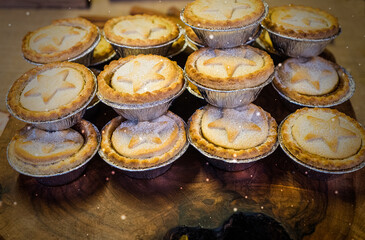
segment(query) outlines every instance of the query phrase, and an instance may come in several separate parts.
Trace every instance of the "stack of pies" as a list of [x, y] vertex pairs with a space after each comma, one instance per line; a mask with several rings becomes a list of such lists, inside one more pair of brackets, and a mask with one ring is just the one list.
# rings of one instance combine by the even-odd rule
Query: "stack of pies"
[[102, 142], [99, 154], [109, 164], [122, 170], [133, 171], [137, 173], [132, 177], [140, 177], [140, 173], [149, 178], [158, 176], [154, 174], [144, 174], [152, 168], [159, 168], [171, 163], [185, 151], [187, 145], [185, 129], [185, 124], [181, 118], [168, 111], [171, 101], [179, 95], [185, 88], [185, 83], [182, 70], [176, 63], [163, 56], [142, 54], [135, 56], [129, 56], [112, 62], [98, 75], [98, 95], [102, 102], [113, 107], [122, 117], [115, 118], [105, 126], [102, 132]]
[[[242, 39], [242, 33], [246, 34], [246, 39], [253, 36], [257, 31], [258, 25], [265, 14], [265, 4], [259, 0], [225, 1], [214, 1], [196, 0], [185, 7], [182, 18], [194, 31], [199, 39], [211, 48], [201, 48], [190, 55], [187, 60], [185, 66], [186, 77], [191, 84], [195, 86], [209, 105], [196, 111], [189, 120], [189, 127], [188, 136], [191, 144], [210, 160], [214, 165], [229, 171], [234, 171], [244, 169], [231, 166], [251, 162], [265, 157], [277, 148], [277, 125], [274, 119], [265, 111], [252, 103], [256, 98], [264, 86], [271, 82], [274, 71], [274, 64], [269, 54], [259, 49], [246, 45], [246, 41], [234, 41], [235, 37]], [[214, 34], [218, 32], [228, 38], [217, 38]], [[216, 160], [224, 163], [218, 165]], [[231, 44], [231, 40], [236, 43]]]
[[14, 82], [8, 93], [7, 100], [7, 105], [10, 113], [20, 120], [29, 124], [17, 132], [10, 143], [8, 149], [8, 159], [11, 165], [18, 171], [23, 174], [38, 177], [51, 177], [55, 175], [67, 174], [85, 164], [97, 151], [99, 144], [98, 130], [90, 123], [82, 119], [85, 109], [96, 93], [96, 80], [94, 74], [87, 68], [81, 64], [69, 62], [55, 62], [36, 67], [27, 72]]

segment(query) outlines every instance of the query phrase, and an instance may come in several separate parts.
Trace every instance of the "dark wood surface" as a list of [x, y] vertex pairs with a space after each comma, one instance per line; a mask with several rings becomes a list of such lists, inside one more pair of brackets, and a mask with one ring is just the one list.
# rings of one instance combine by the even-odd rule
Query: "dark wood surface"
[[[9, 166], [6, 156], [6, 147], [14, 132], [25, 125], [12, 117], [0, 140], [1, 153], [0, 168], [0, 239], [161, 239], [171, 229], [178, 226], [187, 226], [209, 228], [217, 228], [235, 212], [245, 212], [262, 213], [273, 218], [283, 226], [292, 239], [365, 239], [364, 223], [353, 219], [364, 219], [363, 200], [365, 175], [364, 169], [354, 173], [328, 177], [318, 176], [310, 172], [303, 172], [295, 163], [291, 161], [279, 147], [272, 155], [259, 161], [247, 170], [236, 172], [226, 172], [211, 166], [201, 154], [190, 146], [186, 153], [172, 165], [166, 173], [154, 179], [146, 180], [138, 180], [126, 176], [107, 164], [97, 154], [91, 161], [82, 176], [74, 182], [63, 186], [49, 187], [40, 184], [33, 178], [18, 174]], [[270, 85], [263, 89], [255, 103], [271, 113], [278, 123], [291, 112]], [[187, 120], [197, 108], [206, 104], [186, 91], [171, 105], [170, 110]], [[85, 118], [91, 121], [100, 129], [117, 114], [107, 106], [100, 104], [91, 112], [87, 112]], [[350, 101], [335, 108], [354, 117], [354, 113]], [[184, 63], [188, 53], [184, 53], [175, 59], [180, 65]]]

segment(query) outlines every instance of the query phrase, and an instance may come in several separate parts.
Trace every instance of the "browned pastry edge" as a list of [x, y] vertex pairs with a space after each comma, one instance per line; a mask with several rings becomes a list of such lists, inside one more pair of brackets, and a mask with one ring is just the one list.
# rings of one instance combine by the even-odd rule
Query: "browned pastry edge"
[[268, 120], [269, 128], [268, 136], [265, 142], [264, 142], [258, 146], [252, 148], [244, 149], [236, 150], [238, 149], [230, 149], [215, 145], [205, 138], [201, 131], [201, 120], [203, 115], [206, 110], [207, 106], [203, 108], [196, 110], [192, 116], [189, 122], [189, 127], [188, 132], [190, 139], [194, 145], [208, 154], [229, 160], [241, 160], [253, 158], [258, 157], [265, 154], [271, 150], [277, 141], [277, 124], [274, 118], [272, 118], [270, 114], [262, 109], [263, 108], [256, 106], [265, 113]]
[[121, 116], [119, 116], [111, 120], [104, 128], [102, 132], [102, 138], [101, 142], [100, 151], [105, 155], [106, 161], [118, 166], [125, 168], [136, 169], [142, 169], [151, 167], [156, 166], [165, 162], [172, 158], [182, 150], [186, 143], [186, 138], [185, 125], [182, 119], [176, 115], [169, 111], [165, 115], [172, 119], [173, 119], [177, 125], [179, 130], [178, 138], [174, 146], [170, 150], [165, 153], [161, 155], [149, 158], [140, 159], [134, 158], [129, 158], [121, 155], [115, 150], [111, 141], [112, 135], [116, 128], [120, 125], [123, 120]]
[[81, 121], [72, 127], [82, 135], [84, 139], [84, 145], [80, 148], [78, 152], [65, 159], [60, 160], [55, 162], [44, 162], [36, 164], [34, 163], [26, 162], [23, 160], [18, 159], [14, 153], [14, 145], [16, 141], [20, 136], [23, 131], [27, 131], [27, 128], [32, 127], [29, 125], [27, 125], [16, 133], [10, 142], [8, 147], [9, 151], [9, 159], [18, 171], [34, 175], [52, 175], [60, 173], [67, 172], [80, 165], [87, 160], [94, 154], [97, 149], [99, 142], [98, 138], [98, 134], [95, 129], [93, 125], [89, 122], [85, 120], [81, 120]]
[[187, 4], [184, 10], [184, 16], [186, 23], [192, 26], [201, 28], [212, 29], [226, 29], [243, 27], [248, 25], [256, 21], [264, 14], [265, 10], [264, 3], [260, 0], [254, 0], [256, 8], [252, 13], [242, 16], [242, 18], [233, 20], [214, 20], [206, 19], [202, 18], [194, 13], [193, 8], [194, 10], [195, 1]]
[[349, 77], [343, 70], [340, 66], [334, 63], [324, 60], [332, 65], [336, 69], [339, 79], [339, 81], [335, 89], [329, 93], [322, 95], [314, 96], [302, 94], [292, 90], [285, 83], [280, 77], [280, 68], [279, 66], [274, 76], [273, 83], [277, 89], [286, 96], [302, 104], [315, 106], [322, 105], [326, 105], [334, 103], [340, 100], [345, 96], [346, 96], [350, 89], [350, 82]]
[[[22, 119], [26, 121], [36, 122], [40, 122], [49, 121], [60, 119], [66, 117], [81, 108], [84, 107], [88, 100], [92, 97], [96, 87], [96, 83], [94, 74], [87, 68], [81, 64], [69, 62], [55, 62], [39, 66], [34, 68], [25, 73], [19, 78], [14, 82], [9, 91], [7, 97], [7, 101], [8, 105], [14, 114]], [[35, 111], [29, 110], [23, 107], [20, 103], [20, 97], [22, 93], [28, 82], [39, 74], [49, 69], [56, 68], [60, 68], [63, 67], [67, 67], [72, 68], [79, 72], [83, 77], [84, 81], [84, 85], [81, 91], [78, 95], [78, 97], [71, 102], [60, 107], [56, 109], [48, 111]]]
[[29, 43], [30, 39], [37, 30], [32, 32], [28, 32], [24, 37], [22, 41], [22, 51], [25, 58], [31, 61], [38, 63], [49, 63], [59, 61], [66, 61], [69, 59], [76, 57], [84, 52], [91, 47], [96, 40], [99, 33], [97, 26], [93, 24], [89, 21], [83, 18], [77, 17], [79, 18], [73, 18], [61, 19], [53, 21], [51, 25], [72, 26], [78, 27], [84, 29], [88, 32], [85, 37], [83, 41], [79, 41], [77, 44], [66, 50], [58, 52], [52, 53], [39, 53], [30, 48]]
[[[327, 38], [333, 36], [339, 32], [339, 26], [337, 18], [326, 12], [320, 9], [305, 6], [293, 5], [286, 6], [274, 7], [270, 8], [269, 12], [265, 19], [262, 21], [262, 25], [274, 32], [287, 36], [296, 38], [309, 39], [322, 39]], [[305, 31], [286, 28], [279, 24], [272, 21], [271, 16], [273, 12], [281, 9], [285, 9], [287, 8], [301, 8], [308, 11], [324, 16], [329, 19], [333, 24], [329, 27], [324, 29], [318, 30], [309, 30]]]
[[206, 87], [218, 90], [234, 90], [247, 88], [254, 87], [258, 86], [266, 81], [274, 71], [274, 64], [272, 59], [269, 54], [262, 50], [246, 45], [235, 48], [238, 50], [239, 48], [251, 50], [262, 56], [264, 62], [264, 66], [260, 69], [254, 72], [247, 74], [243, 76], [223, 78], [209, 76], [203, 73], [199, 72], [196, 68], [195, 63], [201, 54], [204, 54], [205, 51], [211, 51], [215, 49], [209, 48], [201, 48], [190, 55], [189, 56], [186, 62], [185, 69], [186, 73], [191, 80]]
[[[132, 15], [116, 17], [108, 20], [104, 26], [104, 34], [106, 39], [116, 44], [123, 45], [139, 47], [154, 46], [163, 44], [168, 42], [178, 37], [179, 33], [179, 29], [176, 23], [171, 20], [167, 17], [154, 15], [142, 14], [144, 15]], [[143, 18], [158, 19], [162, 21], [171, 28], [171, 32], [166, 36], [164, 36], [158, 39], [131, 39], [115, 33], [113, 29], [115, 25], [121, 21], [131, 19], [136, 19], [138, 18]]]
[[[362, 163], [365, 159], [365, 130], [357, 121], [343, 113], [337, 110], [328, 108], [301, 108], [295, 112], [290, 115], [282, 124], [280, 132], [279, 131], [280, 137], [284, 146], [297, 160], [303, 163], [318, 169], [329, 170], [344, 170], [352, 168]], [[362, 144], [360, 148], [356, 154], [350, 157], [343, 159], [335, 159], [327, 158], [314, 154], [308, 152], [303, 149], [299, 146], [295, 140], [292, 135], [292, 127], [298, 117], [311, 111], [321, 111], [334, 114], [340, 117], [345, 119], [354, 125], [358, 130], [358, 132], [362, 139]]]
[[[98, 94], [107, 100], [114, 103], [121, 104], [140, 104], [158, 101], [171, 97], [175, 95], [180, 91], [184, 84], [183, 72], [176, 62], [172, 61], [167, 58], [161, 56], [153, 55], [142, 55], [132, 56], [132, 55], [127, 57], [112, 61], [110, 64], [105, 66], [103, 71], [98, 75]], [[148, 56], [156, 58], [156, 57], [164, 59], [171, 61], [176, 70], [176, 74], [175, 81], [171, 83], [168, 87], [150, 92], [146, 92], [141, 94], [134, 94], [122, 93], [116, 90], [111, 87], [110, 83], [115, 71], [121, 66], [133, 59], [137, 58], [140, 56]]]

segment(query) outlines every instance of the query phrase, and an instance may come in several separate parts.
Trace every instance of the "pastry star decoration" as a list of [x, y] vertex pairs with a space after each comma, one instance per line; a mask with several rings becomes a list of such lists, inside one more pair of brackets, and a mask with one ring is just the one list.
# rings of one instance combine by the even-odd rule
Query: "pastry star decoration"
[[81, 33], [80, 32], [75, 30], [72, 28], [64, 32], [58, 32], [54, 34], [50, 34], [44, 33], [37, 36], [34, 40], [35, 43], [41, 40], [45, 40], [44, 41], [40, 47], [41, 52], [46, 53], [51, 53], [59, 50], [58, 49], [57, 47], [61, 45], [66, 38], [74, 35], [78, 35]]
[[317, 78], [318, 79], [313, 79], [308, 68], [300, 66], [296, 64], [289, 64], [290, 68], [294, 70], [294, 74], [292, 76], [290, 80], [290, 82], [294, 84], [302, 81], [306, 81], [310, 84], [317, 90], [321, 89], [320, 88], [320, 83], [319, 81], [323, 75], [327, 75], [331, 74], [331, 71], [327, 70], [322, 70]]
[[255, 66], [257, 65], [254, 61], [250, 60], [246, 57], [247, 50], [242, 50], [242, 52], [239, 56], [233, 55], [235, 54], [230, 54], [221, 50], [214, 50], [215, 57], [211, 58], [203, 62], [204, 65], [222, 65], [225, 69], [227, 73], [228, 77], [232, 77], [237, 68], [242, 65]]
[[311, 116], [306, 116], [311, 125], [315, 126], [315, 131], [308, 134], [304, 137], [304, 140], [309, 141], [320, 139], [325, 142], [328, 146], [333, 152], [337, 152], [338, 144], [338, 139], [344, 137], [348, 138], [349, 137], [357, 137], [356, 133], [349, 130], [340, 126], [340, 120], [338, 116], [333, 117], [329, 120], [325, 120]]
[[294, 22], [299, 23], [297, 22], [301, 22], [304, 24], [309, 27], [315, 24], [324, 26], [328, 26], [328, 23], [323, 19], [319, 17], [307, 16], [309, 17], [301, 17], [301, 18], [297, 16], [293, 16], [293, 15], [288, 14], [284, 16], [283, 15], [282, 20], [290, 20], [286, 22], [290, 23], [289, 24]]
[[135, 22], [127, 21], [126, 22], [126, 26], [122, 27], [122, 29], [120, 29], [120, 33], [128, 35], [129, 34], [139, 34], [142, 38], [147, 39], [151, 36], [151, 33], [159, 31], [167, 29], [165, 28], [167, 27], [161, 24], [154, 23], [153, 21], [149, 22], [144, 22], [142, 23], [134, 21]]
[[212, 12], [215, 13], [215, 12], [223, 14], [226, 18], [227, 19], [231, 19], [234, 12], [239, 9], [247, 9], [251, 7], [249, 4], [245, 3], [237, 3], [237, 0], [233, 1], [226, 1], [228, 0], [212, 4], [204, 9], [203, 10], [203, 11], [208, 13]]
[[134, 148], [144, 143], [149, 143], [162, 144], [161, 137], [160, 139], [159, 133], [166, 129], [169, 125], [167, 121], [163, 121], [159, 122], [139, 122], [135, 125], [130, 127], [124, 127], [119, 130], [131, 136], [131, 139], [128, 146], [130, 148]]
[[261, 131], [260, 127], [250, 120], [255, 112], [254, 108], [247, 111], [240, 112], [234, 109], [223, 109], [223, 114], [222, 118], [221, 118], [209, 123], [208, 126], [210, 128], [224, 129], [227, 134], [228, 140], [231, 144], [237, 137], [241, 131]]
[[140, 62], [138, 61], [134, 61], [133, 63], [133, 67], [132, 71], [128, 74], [123, 76], [118, 76], [117, 81], [124, 82], [132, 83], [133, 85], [133, 91], [136, 92], [142, 88], [150, 82], [161, 81], [165, 80], [164, 76], [157, 72], [161, 71], [164, 66], [164, 62], [159, 62], [156, 64], [150, 69], [146, 69], [145, 70], [146, 66], [142, 66]]
[[37, 75], [37, 83], [35, 87], [24, 93], [25, 98], [26, 97], [30, 97], [37, 96], [41, 95], [42, 99], [45, 104], [47, 104], [58, 91], [63, 91], [69, 89], [71, 89], [77, 87], [73, 84], [67, 81], [66, 80], [70, 70], [64, 69], [52, 76], [46, 76], [41, 74]]

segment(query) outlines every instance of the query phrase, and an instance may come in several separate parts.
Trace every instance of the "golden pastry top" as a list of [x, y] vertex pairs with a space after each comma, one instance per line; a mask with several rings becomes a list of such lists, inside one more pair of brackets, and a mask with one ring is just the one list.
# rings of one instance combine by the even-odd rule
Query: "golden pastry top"
[[149, 158], [161, 155], [165, 152], [172, 148], [178, 139], [179, 127], [174, 120], [166, 116], [162, 116], [154, 120], [139, 122], [129, 120], [122, 122], [114, 132], [111, 139], [113, 145], [117, 152], [122, 155], [131, 158]]
[[201, 124], [202, 124], [201, 128], [202, 132], [206, 139], [215, 144], [226, 148], [239, 149], [246, 149], [255, 147], [261, 144], [267, 139], [269, 126], [267, 117], [261, 108], [259, 108], [254, 105], [249, 105], [247, 106], [231, 109], [210, 108], [203, 114]]
[[93, 97], [96, 91], [96, 79], [93, 73], [87, 68], [80, 64], [69, 62], [55, 62], [36, 67], [23, 74], [21, 77], [14, 82], [9, 91], [7, 98], [7, 102], [10, 108], [15, 115], [26, 121], [49, 121], [62, 118], [86, 106], [87, 102]]
[[99, 146], [99, 134], [96, 128], [89, 122], [85, 120], [81, 120], [71, 128], [57, 131], [50, 131], [42, 130], [30, 125], [27, 125], [15, 133], [8, 146], [8, 159], [11, 166], [19, 172], [32, 176], [50, 176], [68, 172], [80, 166], [90, 159], [96, 152]]
[[81, 134], [76, 131], [72, 129], [68, 129], [59, 131], [54, 131], [50, 132], [43, 130], [35, 128], [30, 128], [29, 131], [24, 132], [24, 134], [19, 136], [15, 142], [15, 154], [17, 158], [25, 162], [28, 162], [32, 164], [48, 164], [56, 162], [71, 156], [75, 154], [84, 145], [84, 140]]
[[71, 102], [78, 96], [84, 85], [84, 81], [82, 73], [70, 67], [61, 67], [59, 68], [52, 68], [38, 74], [28, 82], [21, 94], [20, 99], [20, 104], [25, 108], [31, 111], [48, 111], [56, 109]]
[[99, 90], [99, 94], [104, 98], [110, 101], [123, 104], [138, 103], [145, 103], [160, 100], [175, 95], [183, 86], [184, 82], [182, 70], [176, 63], [164, 57], [155, 55], [140, 55], [136, 56], [131, 56], [114, 61], [103, 70], [98, 76]]
[[120, 117], [113, 118], [104, 128], [102, 132], [102, 138], [100, 151], [104, 159], [113, 165], [125, 168], [136, 169], [142, 169], [157, 166], [166, 162], [178, 155], [186, 145], [186, 139], [185, 124], [181, 118], [169, 111], [167, 113], [155, 119], [148, 121], [140, 121], [124, 120]]
[[260, 0], [227, 0], [223, 1], [215, 0], [196, 0], [186, 5], [184, 12], [184, 17], [186, 22], [191, 25], [195, 27], [213, 29], [219, 29], [236, 28], [245, 26], [250, 24], [256, 21], [264, 14], [265, 8], [263, 2]]
[[209, 105], [195, 111], [189, 121], [189, 130], [188, 134], [193, 145], [210, 155], [233, 160], [255, 158], [270, 152], [277, 141], [277, 125], [275, 121], [270, 115], [261, 108], [253, 104], [249, 104], [241, 107], [227, 109], [219, 108]]
[[88, 49], [96, 41], [98, 34], [98, 28], [93, 24], [87, 20], [82, 18], [70, 18], [66, 19], [62, 19], [54, 21], [50, 25], [42, 27], [32, 32], [29, 32], [23, 39], [22, 50], [25, 58], [37, 63], [48, 63], [58, 61], [64, 61], [79, 55]]
[[334, 170], [343, 170], [351, 168], [360, 164], [365, 160], [365, 130], [357, 121], [346, 115], [334, 109], [324, 108], [303, 108], [290, 115], [282, 124], [280, 135], [284, 146], [288, 151], [300, 161], [311, 166], [319, 169]]
[[330, 14], [322, 10], [315, 8], [305, 6], [290, 5], [284, 6], [274, 7], [270, 8], [268, 16], [263, 20], [263, 25], [273, 31], [287, 36], [300, 38], [311, 39], [316, 39], [327, 38], [332, 36], [338, 33], [339, 29], [339, 25], [337, 19]]
[[202, 85], [213, 89], [226, 90], [240, 89], [257, 86], [265, 82], [274, 71], [274, 65], [272, 59], [266, 52], [250, 46], [241, 46], [236, 48], [224, 49], [201, 48], [190, 55], [187, 60], [185, 68], [186, 72], [190, 79]]
[[306, 58], [289, 58], [279, 65], [275, 74], [273, 82], [274, 86], [282, 93], [288, 97], [302, 104], [310, 106], [319, 106], [334, 103], [341, 100], [345, 96], [347, 95], [350, 90], [350, 78], [341, 67], [336, 64], [317, 56], [316, 57]]
[[179, 31], [177, 24], [171, 20], [165, 17], [160, 16], [148, 15], [129, 15], [110, 19], [105, 23], [104, 28], [104, 32], [106, 39], [120, 45], [137, 46], [153, 46], [165, 43], [174, 39], [178, 37]]

